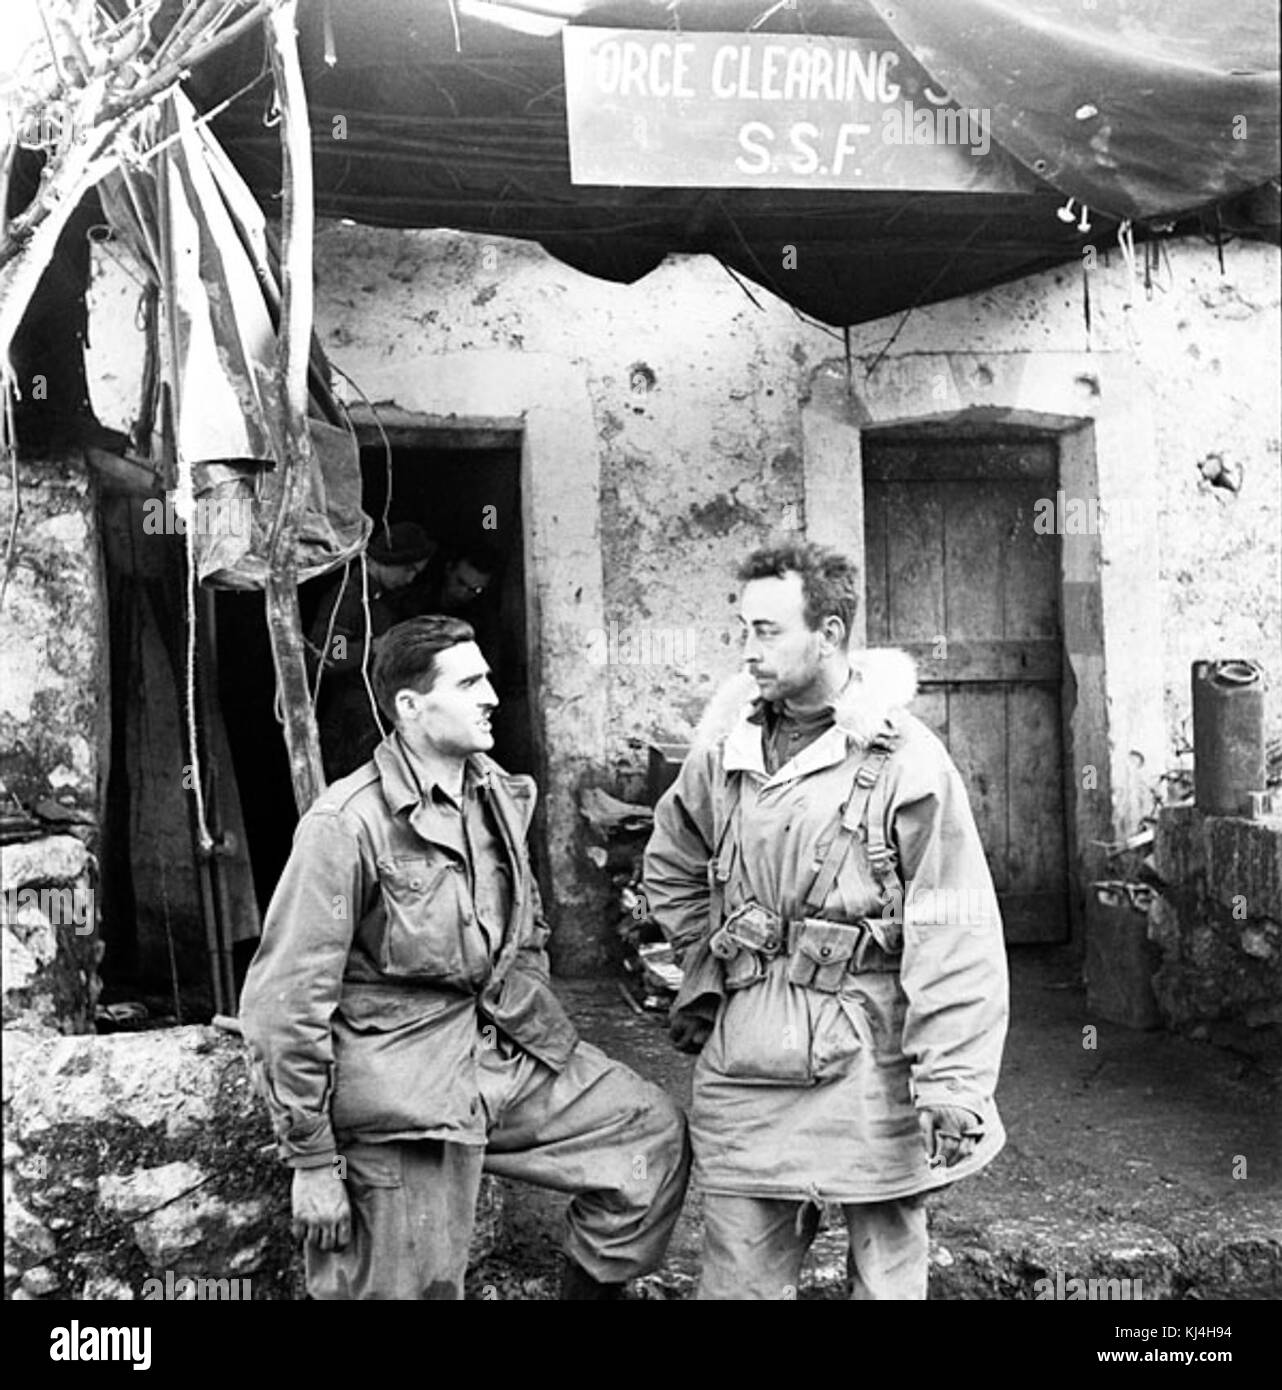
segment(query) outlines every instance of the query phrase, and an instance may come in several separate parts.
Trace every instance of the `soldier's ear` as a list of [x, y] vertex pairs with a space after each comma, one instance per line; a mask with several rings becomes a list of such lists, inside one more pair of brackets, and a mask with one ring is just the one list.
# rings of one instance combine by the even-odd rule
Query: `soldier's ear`
[[416, 711], [419, 693], [408, 687], [404, 687], [395, 694], [393, 706], [395, 719], [398, 724], [412, 717]]
[[848, 636], [844, 621], [836, 615], [830, 615], [822, 621], [819, 630], [827, 645], [830, 650], [845, 651]]

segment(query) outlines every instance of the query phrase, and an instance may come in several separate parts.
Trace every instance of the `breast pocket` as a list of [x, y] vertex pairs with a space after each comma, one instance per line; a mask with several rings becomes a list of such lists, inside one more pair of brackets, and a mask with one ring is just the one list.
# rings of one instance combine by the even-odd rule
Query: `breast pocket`
[[465, 890], [460, 864], [447, 859], [397, 857], [378, 860], [380, 889], [385, 918], [382, 940], [377, 954], [380, 970], [389, 977], [458, 978], [466, 973], [461, 932]]

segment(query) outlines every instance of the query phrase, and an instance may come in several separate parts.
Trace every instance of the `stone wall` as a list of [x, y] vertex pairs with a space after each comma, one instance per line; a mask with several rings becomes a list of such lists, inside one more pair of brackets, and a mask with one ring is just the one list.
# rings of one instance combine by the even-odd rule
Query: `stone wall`
[[5, 1046], [6, 1293], [20, 1287], [22, 1296], [98, 1299], [139, 1298], [147, 1278], [173, 1273], [211, 1278], [251, 1278], [255, 1298], [298, 1296], [282, 1214], [287, 1202], [287, 1175], [263, 1148], [271, 1146], [270, 1128], [251, 1091], [243, 1044], [227, 1035], [199, 1027], [78, 1039], [36, 1040], [10, 1031]]
[[1190, 805], [1168, 808], [1157, 819], [1154, 853], [1155, 871], [1167, 886], [1154, 900], [1149, 912], [1149, 935], [1161, 951], [1161, 963], [1152, 984], [1165, 1022], [1181, 1028], [1222, 1020], [1239, 1021], [1251, 1027], [1282, 1026], [1282, 818], [1257, 821], [1206, 815]]
[[[6, 1031], [4, 1052], [5, 1288], [6, 1297], [117, 1300], [160, 1297], [180, 1279], [247, 1280], [254, 1300], [298, 1299], [303, 1295], [300, 1249], [290, 1234], [289, 1171], [278, 1161], [266, 1110], [253, 1092], [246, 1047], [239, 1039], [213, 1028], [197, 1026], [99, 1037], [40, 1038], [18, 1030]], [[487, 1177], [479, 1205], [471, 1258], [480, 1260], [495, 1243], [501, 1205], [499, 1186]]]
[[31, 1031], [92, 1032], [94, 1009], [99, 991], [97, 968], [102, 958], [97, 902], [95, 860], [81, 840], [71, 835], [58, 835], [8, 845], [0, 849], [0, 929], [3, 945], [3, 1028], [20, 1027]]
[[[3, 1024], [72, 1032], [90, 1032], [99, 986], [96, 967], [101, 957], [97, 857], [106, 774], [109, 697], [106, 652], [106, 612], [94, 488], [79, 452], [29, 459], [19, 466], [21, 512], [6, 593], [0, 613], [0, 806], [10, 842], [0, 845], [0, 935], [3, 945]], [[0, 535], [9, 535], [14, 500], [7, 484], [0, 489]]]
[[[79, 453], [25, 460], [19, 467], [21, 514], [0, 624], [0, 778], [6, 794], [49, 822], [95, 824], [100, 810], [108, 703], [105, 656], [105, 616], [99, 532], [91, 480]], [[9, 536], [14, 501], [7, 482], [0, 490], [0, 535]]]

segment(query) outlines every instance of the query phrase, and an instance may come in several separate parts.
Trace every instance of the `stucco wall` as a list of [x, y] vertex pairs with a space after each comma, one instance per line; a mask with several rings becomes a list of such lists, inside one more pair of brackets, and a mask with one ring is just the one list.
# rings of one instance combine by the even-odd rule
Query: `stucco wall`
[[[1092, 330], [1085, 328], [1081, 272], [1075, 267], [853, 330], [849, 386], [840, 336], [802, 322], [788, 307], [752, 286], [752, 298], [708, 258], [674, 258], [630, 288], [593, 280], [555, 262], [535, 245], [446, 232], [402, 232], [326, 224], [317, 235], [318, 332], [327, 352], [375, 401], [422, 413], [541, 418], [542, 443], [526, 462], [537, 476], [535, 558], [550, 574], [534, 597], [559, 732], [548, 731], [549, 779], [559, 841], [553, 857], [581, 945], [567, 963], [590, 965], [598, 923], [587, 861], [573, 841], [572, 783], [597, 775], [635, 792], [646, 740], [683, 740], [716, 681], [736, 666], [734, 560], [769, 536], [801, 528], [859, 551], [857, 463], [860, 424], [982, 406], [1048, 412], [1096, 431], [1101, 491], [1133, 500], [1141, 534], [1100, 536], [1105, 642], [1100, 664], [1112, 744], [1114, 829], [1131, 827], [1170, 757], [1176, 723], [1188, 710], [1188, 664], [1195, 656], [1248, 655], [1274, 661], [1282, 641], [1276, 248], [1230, 245], [1222, 276], [1214, 249], [1195, 241], [1173, 244], [1150, 297], [1116, 251], [1091, 276]], [[136, 401], [136, 345], [127, 341], [136, 291], [107, 260], [98, 263], [91, 372], [95, 404], [107, 424], [127, 425]], [[807, 490], [806, 449], [816, 449], [813, 399], [836, 392], [845, 404], [823, 427], [829, 462], [849, 456], [854, 493], [831, 468], [825, 494]], [[1214, 452], [1242, 482], [1236, 494], [1208, 484]], [[588, 657], [611, 622], [619, 624], [604, 667]], [[566, 460], [558, 481], [547, 477], [563, 430]], [[1282, 732], [1276, 689], [1269, 701], [1269, 730]]]
[[[519, 358], [533, 354], [565, 362], [586, 387], [599, 451], [601, 547], [606, 558], [602, 609], [608, 638], [604, 671], [590, 662], [597, 616], [562, 634], [595, 682], [603, 674], [608, 704], [606, 743], [611, 763], [631, 763], [637, 753], [628, 741], [688, 731], [715, 675], [734, 668], [730, 565], [744, 547], [800, 518], [800, 399], [809, 366], [833, 341], [801, 324], [787, 307], [759, 293], [760, 311], [718, 265], [704, 258], [676, 258], [630, 288], [595, 280], [552, 261], [538, 246], [444, 233], [389, 233], [330, 225], [317, 241], [318, 330], [328, 353], [378, 401], [367, 379], [392, 359], [403, 376], [410, 361], [424, 377], [440, 369], [433, 358], [476, 355], [478, 371], [520, 371]], [[663, 665], [629, 663], [627, 655], [646, 655], [641, 629], [649, 629], [650, 653], [692, 658]], [[612, 644], [609, 622], [621, 625]]]

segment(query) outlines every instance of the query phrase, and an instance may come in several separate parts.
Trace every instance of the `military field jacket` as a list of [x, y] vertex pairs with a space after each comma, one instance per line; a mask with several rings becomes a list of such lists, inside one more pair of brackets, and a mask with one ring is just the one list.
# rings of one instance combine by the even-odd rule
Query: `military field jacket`
[[[836, 703], [834, 725], [772, 773], [766, 771], [751, 682], [735, 681], [713, 702], [679, 776], [658, 805], [643, 874], [650, 910], [683, 957], [687, 977], [676, 1006], [707, 1017], [713, 1029], [696, 1066], [691, 1124], [697, 1178], [707, 1192], [857, 1202], [903, 1197], [971, 1173], [992, 1159], [1005, 1140], [994, 1097], [1007, 1021], [1007, 974], [998, 903], [961, 778], [939, 739], [904, 708], [916, 688], [911, 663], [901, 652], [853, 653], [851, 681]], [[972, 1110], [986, 1132], [973, 1157], [947, 1170], [929, 1167], [915, 1111], [944, 1103]], [[756, 903], [786, 923], [768, 949], [725, 961], [708, 949], [715, 920]], [[850, 847], [817, 910], [804, 902], [832, 845], [865, 763], [878, 779], [863, 805], [875, 827], [845, 841]], [[858, 923], [870, 923], [876, 947], [844, 964]], [[892, 852], [895, 887], [875, 867], [878, 843]], [[718, 901], [708, 872], [714, 860], [725, 870]]]
[[555, 1070], [563, 1068], [577, 1040], [573, 1026], [550, 988], [544, 923], [525, 842], [537, 795], [532, 778], [508, 774], [483, 754], [468, 759], [467, 776], [483, 782], [505, 852], [502, 868], [511, 876], [510, 911], [494, 953], [475, 950], [476, 915], [463, 853], [433, 837], [432, 822], [394, 734], [377, 747], [372, 762], [332, 785], [305, 814], [296, 830], [293, 849], [265, 918], [261, 945], [246, 978], [239, 1015], [284, 1159], [294, 1166], [323, 1166], [343, 1141], [435, 1138], [483, 1146], [486, 1126], [476, 1083], [476, 1048], [494, 1043], [495, 1029]]

